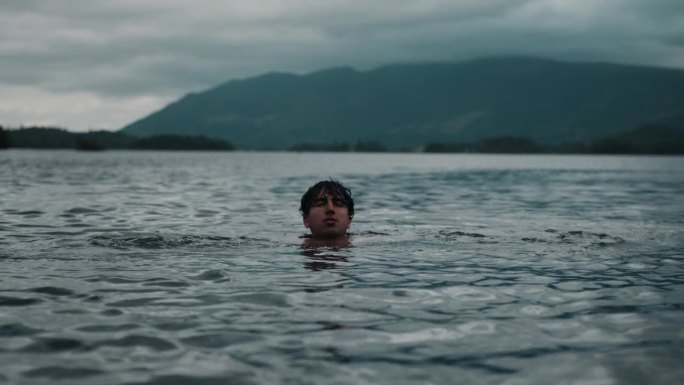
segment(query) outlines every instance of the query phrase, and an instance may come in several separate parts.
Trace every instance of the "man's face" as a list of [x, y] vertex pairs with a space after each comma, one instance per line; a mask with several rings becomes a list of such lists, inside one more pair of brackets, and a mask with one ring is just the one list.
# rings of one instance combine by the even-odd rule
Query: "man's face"
[[351, 219], [347, 207], [343, 201], [335, 198], [332, 194], [329, 194], [323, 189], [314, 200], [307, 215], [304, 215], [303, 220], [305, 227], [309, 228], [314, 238], [337, 238], [345, 236], [351, 223]]

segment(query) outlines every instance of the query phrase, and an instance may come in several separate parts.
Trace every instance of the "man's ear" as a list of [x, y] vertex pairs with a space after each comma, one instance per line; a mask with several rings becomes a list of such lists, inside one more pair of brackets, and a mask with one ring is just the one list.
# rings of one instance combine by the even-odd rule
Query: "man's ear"
[[303, 223], [306, 229], [307, 228], [308, 230], [309, 226], [309, 222], [308, 215], [304, 215], [306, 216], [303, 216]]

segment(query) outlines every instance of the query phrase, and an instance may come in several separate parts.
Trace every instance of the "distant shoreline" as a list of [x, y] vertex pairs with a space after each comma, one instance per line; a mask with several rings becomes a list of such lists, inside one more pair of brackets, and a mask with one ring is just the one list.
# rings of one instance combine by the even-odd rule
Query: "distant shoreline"
[[61, 128], [47, 127], [29, 127], [14, 129], [4, 129], [0, 126], [0, 149], [12, 148], [17, 149], [70, 149], [82, 151], [137, 150], [184, 151], [233, 151], [237, 150], [255, 152], [304, 152], [308, 153], [325, 152], [356, 153], [421, 153], [502, 154], [561, 154], [630, 155], [684, 155], [684, 130], [657, 124], [649, 124], [611, 136], [588, 140], [555, 144], [542, 143], [526, 138], [503, 136], [491, 137], [472, 142], [435, 142], [419, 144], [412, 148], [389, 148], [380, 141], [357, 141], [353, 143], [300, 143], [284, 148], [241, 148], [226, 140], [201, 136], [188, 136], [168, 134], [140, 138], [118, 132], [102, 131], [92, 131], [85, 133], [74, 133]]
[[675, 158], [684, 157], [684, 154], [666, 154], [644, 153], [554, 153], [550, 152], [544, 153], [505, 153], [443, 152], [437, 153], [413, 151], [360, 152], [342, 151], [302, 151], [280, 150], [263, 150], [237, 149], [233, 151], [209, 150], [151, 150], [129, 149], [117, 149], [97, 151], [87, 151], [70, 148], [5, 148], [0, 150], [0, 155], [4, 151], [31, 152], [29, 151], [46, 152], [54, 151], [59, 152], [90, 153], [123, 153], [127, 152], [146, 153], [158, 152], [165, 153], [204, 153], [208, 154], [227, 153], [263, 153], [316, 154], [346, 154], [351, 155], [355, 154], [364, 155], [420, 155], [453, 156], [459, 155], [472, 156], [554, 156], [566, 156], [570, 157], [577, 156], [618, 157], [661, 157], [665, 158], [670, 157]]

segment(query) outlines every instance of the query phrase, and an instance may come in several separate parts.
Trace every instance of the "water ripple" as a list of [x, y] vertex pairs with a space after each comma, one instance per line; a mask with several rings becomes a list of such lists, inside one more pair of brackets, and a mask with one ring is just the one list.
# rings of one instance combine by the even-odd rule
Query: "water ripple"
[[0, 296], [0, 306], [7, 306], [11, 307], [20, 306], [25, 306], [34, 305], [43, 301], [38, 298], [26, 298], [12, 297]]
[[102, 370], [83, 367], [65, 367], [47, 366], [29, 370], [23, 373], [24, 376], [28, 378], [41, 378], [41, 377], [52, 380], [76, 379], [93, 376], [104, 373]]
[[[88, 155], [75, 152], [0, 151], [0, 162], [22, 177], [0, 177], [0, 358], [3, 368], [0, 383], [132, 384], [310, 383], [314, 384], [519, 383], [684, 383], [684, 370], [680, 369], [684, 326], [684, 174], [680, 158], [434, 155], [242, 153], [225, 154], [108, 152]], [[330, 174], [353, 189], [357, 206], [350, 248], [303, 247], [300, 237], [305, 231], [297, 210], [303, 189]]]
[[95, 342], [93, 347], [97, 348], [100, 347], [117, 347], [121, 348], [142, 347], [159, 352], [177, 349], [176, 345], [162, 338], [143, 335], [129, 335], [118, 339], [112, 339], [102, 340]]

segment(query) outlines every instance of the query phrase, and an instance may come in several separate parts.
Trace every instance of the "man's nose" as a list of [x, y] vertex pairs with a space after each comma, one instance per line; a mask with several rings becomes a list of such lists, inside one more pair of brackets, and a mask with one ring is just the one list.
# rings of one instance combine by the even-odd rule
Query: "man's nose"
[[334, 208], [333, 199], [329, 197], [327, 200], [327, 204], [326, 207], [327, 211], [334, 211]]

